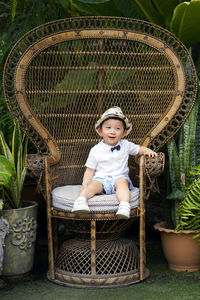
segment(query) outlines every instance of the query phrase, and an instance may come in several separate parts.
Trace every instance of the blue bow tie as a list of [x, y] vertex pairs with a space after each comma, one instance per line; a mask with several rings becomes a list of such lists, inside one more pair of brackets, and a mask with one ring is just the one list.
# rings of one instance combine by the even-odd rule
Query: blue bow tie
[[111, 148], [112, 153], [114, 150], [118, 150], [119, 152], [120, 148], [120, 145], [118, 145], [116, 146]]

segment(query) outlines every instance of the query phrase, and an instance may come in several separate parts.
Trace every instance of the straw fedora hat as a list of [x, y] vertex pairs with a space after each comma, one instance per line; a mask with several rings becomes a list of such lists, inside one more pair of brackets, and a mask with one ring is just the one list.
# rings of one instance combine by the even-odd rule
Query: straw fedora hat
[[102, 126], [101, 125], [104, 121], [108, 119], [113, 118], [119, 119], [123, 121], [125, 125], [126, 134], [127, 136], [130, 132], [132, 128], [132, 125], [128, 118], [124, 115], [120, 107], [115, 106], [113, 107], [112, 107], [103, 113], [100, 119], [96, 122], [95, 127], [95, 129], [99, 135], [98, 129]]

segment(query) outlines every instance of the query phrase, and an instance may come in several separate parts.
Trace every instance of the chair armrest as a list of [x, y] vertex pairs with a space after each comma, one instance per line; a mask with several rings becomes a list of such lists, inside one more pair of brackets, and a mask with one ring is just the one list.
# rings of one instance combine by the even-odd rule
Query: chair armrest
[[153, 178], [157, 177], [163, 173], [165, 164], [165, 154], [161, 152], [158, 152], [158, 156], [154, 157], [145, 157], [144, 166], [146, 173], [148, 177]]
[[40, 178], [42, 172], [43, 174], [44, 172], [44, 156], [42, 156], [38, 154], [28, 154], [26, 160], [26, 162], [27, 172], [30, 177], [33, 177], [37, 179]]
[[43, 193], [44, 191], [44, 156], [37, 154], [28, 154], [26, 160], [26, 162], [27, 176], [31, 177], [35, 179], [37, 183], [37, 190]]
[[164, 170], [165, 160], [165, 154], [161, 152], [159, 152], [157, 157], [144, 157], [144, 168], [145, 172], [150, 184], [148, 188], [146, 185], [147, 192], [146, 195], [146, 200], [149, 198], [151, 191], [158, 192], [160, 192], [159, 189], [157, 181], [157, 177], [162, 174]]

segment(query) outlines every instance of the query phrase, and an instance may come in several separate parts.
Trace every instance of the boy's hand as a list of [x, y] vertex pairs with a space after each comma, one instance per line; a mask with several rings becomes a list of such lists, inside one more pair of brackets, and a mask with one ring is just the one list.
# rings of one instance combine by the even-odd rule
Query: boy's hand
[[143, 155], [145, 156], [152, 157], [157, 157], [158, 154], [152, 150], [147, 148], [147, 152], [146, 150]]
[[150, 157], [157, 157], [158, 154], [149, 148], [148, 148], [144, 146], [140, 146], [139, 156], [140, 155], [142, 155]]

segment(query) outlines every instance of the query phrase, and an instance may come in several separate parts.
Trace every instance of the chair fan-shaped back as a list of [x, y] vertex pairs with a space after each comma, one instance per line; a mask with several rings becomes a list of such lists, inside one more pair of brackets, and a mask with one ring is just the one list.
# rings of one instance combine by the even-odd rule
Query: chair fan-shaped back
[[196, 76], [194, 67], [186, 48], [173, 36], [167, 31], [159, 27], [143, 21], [119, 18], [105, 17], [86, 17], [60, 20], [43, 25], [33, 30], [26, 35], [15, 45], [8, 58], [4, 73], [4, 86], [7, 102], [13, 115], [20, 123], [36, 146], [40, 154], [49, 155], [53, 163], [60, 161], [60, 166], [66, 183], [80, 183], [80, 177], [90, 148], [100, 140], [94, 129], [94, 124], [103, 112], [111, 106], [119, 106], [132, 122], [133, 128], [128, 137], [130, 141], [151, 147], [156, 151], [168, 141], [180, 127], [187, 117], [192, 107], [196, 93]]

